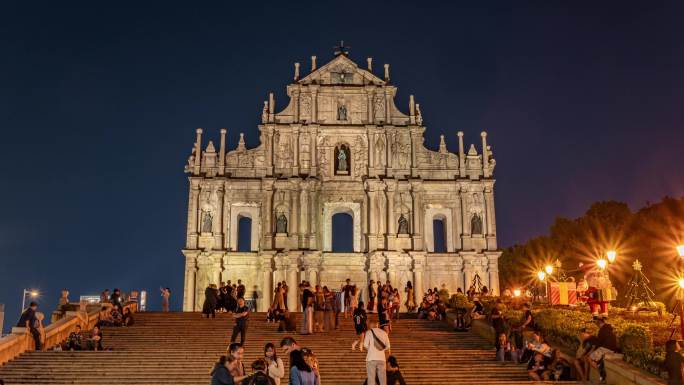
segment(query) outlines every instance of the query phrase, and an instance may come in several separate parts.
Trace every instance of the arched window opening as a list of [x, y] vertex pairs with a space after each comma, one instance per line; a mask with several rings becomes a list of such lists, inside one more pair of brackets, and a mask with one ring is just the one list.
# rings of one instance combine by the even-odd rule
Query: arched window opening
[[332, 216], [332, 252], [353, 252], [353, 219], [352, 215], [345, 213], [339, 213]]
[[247, 252], [251, 251], [252, 222], [251, 218], [243, 216], [239, 216], [238, 223], [238, 240], [237, 251], [242, 252]]
[[433, 251], [437, 253], [447, 253], [446, 240], [446, 224], [444, 219], [440, 218], [434, 218], [433, 221]]

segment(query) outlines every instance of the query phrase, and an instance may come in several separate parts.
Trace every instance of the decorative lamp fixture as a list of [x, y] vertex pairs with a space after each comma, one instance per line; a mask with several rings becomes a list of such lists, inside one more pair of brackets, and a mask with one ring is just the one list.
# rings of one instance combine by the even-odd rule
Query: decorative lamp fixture
[[546, 273], [543, 271], [538, 271], [537, 274], [537, 276], [540, 281], [544, 281], [546, 277]]
[[600, 259], [596, 261], [596, 265], [602, 270], [606, 269], [608, 263], [607, 260], [603, 259]]
[[551, 275], [553, 272], [553, 266], [551, 264], [547, 264], [549, 265], [546, 265], [544, 269], [546, 273], [546, 274]]

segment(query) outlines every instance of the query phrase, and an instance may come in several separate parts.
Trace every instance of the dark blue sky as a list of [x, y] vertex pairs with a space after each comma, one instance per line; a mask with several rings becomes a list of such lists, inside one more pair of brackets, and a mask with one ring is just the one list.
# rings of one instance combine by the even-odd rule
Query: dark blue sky
[[496, 191], [498, 232], [503, 247], [544, 232], [556, 215], [578, 216], [595, 200], [615, 199], [625, 201], [635, 208], [666, 195], [684, 195], [681, 148], [684, 144], [684, 33], [683, 2], [578, 2], [563, 6], [555, 2], [490, 2], [488, 7], [451, 2], [325, 3], [269, 3], [261, 1], [197, 7], [92, 2], [88, 4], [19, 2], [0, 5], [0, 129], [2, 133], [0, 207], [0, 303], [7, 303], [7, 323], [16, 321], [22, 287], [39, 287], [45, 294], [42, 301], [51, 311], [63, 285], [77, 294], [99, 292], [103, 287], [144, 288], [153, 291], [152, 307], [159, 307], [156, 287], [170, 285], [178, 309], [182, 289], [187, 183], [183, 168], [194, 141], [194, 128], [201, 127], [215, 140], [220, 126], [229, 128], [229, 147], [234, 148], [241, 130], [250, 146], [255, 146], [262, 102], [272, 90], [280, 107], [285, 105], [284, 91], [296, 60], [308, 71], [310, 55], [317, 55], [321, 64], [332, 58], [332, 46], [342, 38], [351, 46], [351, 58], [362, 64], [371, 55], [379, 70], [382, 63], [391, 63], [392, 82], [399, 87], [397, 106], [406, 111], [409, 93], [420, 103], [427, 128], [426, 145], [437, 148], [440, 134], [445, 134], [449, 148], [455, 150], [457, 130], [466, 132], [466, 143], [479, 142], [479, 131], [487, 129], [497, 162]]

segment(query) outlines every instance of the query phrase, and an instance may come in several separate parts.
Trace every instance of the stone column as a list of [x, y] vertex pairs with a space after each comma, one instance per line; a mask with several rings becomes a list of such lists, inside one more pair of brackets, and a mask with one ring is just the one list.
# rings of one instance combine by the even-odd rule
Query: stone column
[[485, 201], [485, 205], [487, 224], [486, 235], [496, 235], [495, 224], [495, 208], [494, 202], [493, 191], [491, 187], [486, 187], [484, 191]]
[[373, 124], [374, 120], [374, 87], [372, 86], [367, 86], [366, 88], [367, 110], [367, 123], [369, 124]]
[[414, 248], [422, 250], [423, 248], [423, 241], [422, 237], [423, 231], [423, 214], [424, 216], [422, 193], [423, 195], [422, 186], [419, 182], [413, 182], [411, 185], [411, 190], [413, 205], [413, 218], [412, 218], [414, 226], [413, 228]]
[[420, 304], [423, 292], [424, 294], [423, 281], [424, 274], [425, 256], [423, 255], [412, 255], [413, 260], [414, 290], [414, 299], [416, 304]]
[[487, 133], [483, 131], [482, 133], [481, 131], [482, 145], [482, 156], [483, 174], [485, 178], [489, 178], [489, 157], [487, 147], [487, 143], [486, 136], [487, 138]]
[[261, 299], [261, 303], [259, 307], [259, 311], [265, 311], [270, 306], [272, 299], [272, 295], [273, 291], [272, 286], [272, 254], [261, 254], [261, 262], [260, 266], [262, 277], [261, 289], [262, 289]]
[[302, 183], [300, 193], [300, 207], [299, 240], [299, 244], [298, 242], [300, 248], [306, 247], [305, 243], [309, 233], [308, 219], [309, 215], [308, 186], [306, 183]]
[[457, 136], [458, 134], [459, 162], [459, 167], [460, 175], [462, 178], [466, 176], [465, 157], [464, 146], [463, 137], [464, 135], [462, 131], [458, 131]]
[[224, 234], [222, 233], [223, 223], [223, 219], [222, 212], [223, 214], [224, 193], [223, 186], [219, 186], [217, 189], [217, 206], [212, 225], [212, 230], [214, 238], [214, 248], [220, 249], [223, 242], [223, 238]]
[[394, 203], [395, 199], [395, 195], [396, 183], [387, 183], [388, 191], [387, 193], [388, 197], [387, 224], [388, 222], [387, 230], [388, 236], [396, 235], [397, 230], [396, 229], [396, 221], [397, 219], [395, 213]]
[[323, 232], [318, 231], [318, 195], [315, 184], [312, 184], [311, 189], [309, 192], [310, 196], [309, 200], [310, 204], [309, 217], [310, 229], [309, 227], [310, 233], [309, 248], [316, 249], [320, 249], [321, 247], [318, 241], [318, 234]]
[[489, 283], [488, 287], [490, 290], [492, 295], [499, 295], [500, 293], [499, 281], [498, 260], [498, 255], [487, 255], [488, 259], [488, 263]]
[[[294, 110], [294, 122], [297, 123], [299, 122], [300, 112], [299, 96], [300, 94], [299, 90], [294, 90], [293, 93], [292, 97]], [[297, 67], [297, 75], [298, 73], [298, 65]]]
[[196, 287], [195, 289], [196, 276], [195, 276], [197, 269], [195, 263], [196, 258], [194, 257], [186, 256], [185, 275], [184, 290], [183, 307], [183, 311], [190, 312], [195, 310], [195, 297]]
[[223, 249], [230, 250], [231, 223], [230, 219], [231, 211], [230, 213], [231, 207], [232, 196], [229, 184], [224, 185], [225, 191], [224, 195], [223, 210], [222, 219], [223, 217]]
[[201, 142], [202, 132], [203, 132], [201, 128], [197, 128], [196, 131], [195, 154], [195, 160], [193, 174], [197, 176], [200, 172], [201, 168], [201, 159], [202, 155]]
[[299, 175], [300, 159], [299, 152], [300, 148], [300, 144], [299, 135], [300, 133], [298, 124], [292, 127], [293, 149], [293, 158], [292, 171], [292, 175]]
[[318, 91], [317, 87], [313, 86], [309, 86], [311, 90], [311, 122], [316, 124], [317, 120], [317, 95]]
[[220, 145], [219, 162], [219, 166], [218, 175], [224, 175], [225, 169], [225, 139], [227, 131], [225, 128], [221, 128], [220, 133]]
[[197, 248], [198, 228], [198, 219], [199, 189], [199, 180], [191, 179], [189, 191], [189, 203], [187, 223], [187, 229], [186, 248], [191, 249]]
[[291, 208], [290, 223], [288, 227], [289, 236], [297, 240], [299, 228], [299, 198], [298, 183], [292, 183], [292, 190], [289, 191], [291, 202]]
[[470, 236], [470, 219], [468, 213], [469, 208], [467, 204], [467, 188], [461, 187], [459, 193], [461, 201], [462, 226], [462, 236]]
[[297, 255], [288, 255], [287, 280], [287, 284], [289, 288], [287, 301], [289, 310], [293, 312], [297, 312], [301, 311], [301, 309], [298, 298], [298, 286], [299, 282], [298, 275], [299, 270], [298, 259]]

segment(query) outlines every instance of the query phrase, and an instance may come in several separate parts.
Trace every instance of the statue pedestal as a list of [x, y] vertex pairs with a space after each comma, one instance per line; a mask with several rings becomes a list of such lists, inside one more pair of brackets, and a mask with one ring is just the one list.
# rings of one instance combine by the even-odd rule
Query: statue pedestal
[[276, 233], [274, 238], [275, 240], [275, 247], [276, 249], [280, 249], [289, 250], [290, 248], [290, 241], [289, 237], [287, 233]]
[[412, 244], [412, 240], [409, 234], [397, 234], [395, 239], [394, 240], [394, 249], [398, 251], [409, 250], [413, 249]]
[[214, 237], [212, 233], [201, 233], [201, 234], [198, 241], [199, 245], [198, 245], [200, 249], [205, 249], [209, 250], [213, 249], [214, 245]]

